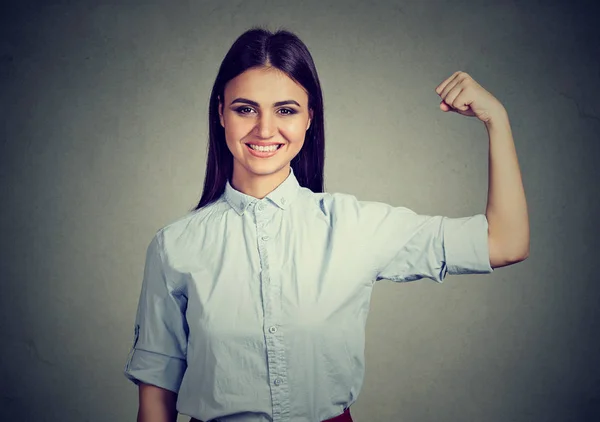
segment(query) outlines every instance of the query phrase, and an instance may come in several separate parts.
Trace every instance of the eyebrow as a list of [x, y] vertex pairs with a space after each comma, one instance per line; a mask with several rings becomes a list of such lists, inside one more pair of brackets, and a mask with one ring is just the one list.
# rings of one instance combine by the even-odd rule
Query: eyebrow
[[[244, 98], [237, 98], [231, 102], [230, 105], [234, 104], [235, 103], [245, 103], [260, 108], [259, 104], [257, 102]], [[273, 103], [274, 108], [275, 107], [289, 104], [293, 104], [299, 106], [297, 107], [301, 107], [299, 103], [293, 100], [283, 100], [285, 101], [281, 101]]]

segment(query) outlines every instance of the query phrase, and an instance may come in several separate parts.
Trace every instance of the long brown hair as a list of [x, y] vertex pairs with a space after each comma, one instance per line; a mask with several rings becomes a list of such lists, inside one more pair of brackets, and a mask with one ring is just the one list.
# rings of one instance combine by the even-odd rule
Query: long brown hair
[[224, 99], [224, 91], [226, 83], [250, 68], [263, 66], [267, 63], [285, 73], [304, 88], [308, 93], [308, 107], [313, 110], [313, 116], [302, 148], [290, 164], [300, 185], [316, 192], [324, 192], [323, 177], [325, 151], [324, 128], [324, 112], [322, 92], [316, 68], [306, 45], [294, 34], [286, 30], [281, 29], [274, 32], [258, 27], [253, 27], [237, 38], [221, 63], [211, 94], [209, 108], [209, 135], [208, 156], [203, 191], [200, 201], [191, 211], [197, 210], [219, 198], [224, 191], [227, 180], [231, 180], [233, 169], [233, 156], [226, 145], [224, 128], [220, 124], [218, 109], [219, 97]]

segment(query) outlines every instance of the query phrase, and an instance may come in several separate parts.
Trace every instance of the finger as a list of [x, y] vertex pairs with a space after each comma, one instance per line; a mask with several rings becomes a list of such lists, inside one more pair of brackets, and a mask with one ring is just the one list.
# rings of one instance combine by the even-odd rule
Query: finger
[[458, 72], [455, 72], [436, 87], [436, 93], [441, 93], [445, 86], [457, 76], [460, 71], [456, 71]]
[[[460, 92], [463, 86], [460, 82], [462, 82], [456, 77], [453, 81], [448, 84], [444, 90], [440, 95], [440, 96], [448, 105], [452, 105], [452, 102]], [[454, 95], [450, 98], [450, 93]], [[458, 89], [458, 92], [455, 91]]]
[[471, 101], [468, 90], [464, 89], [462, 89], [460, 93], [456, 97], [453, 101], [452, 106], [457, 109], [463, 111], [467, 111], [471, 102]]
[[438, 86], [435, 91], [439, 94], [443, 91], [447, 84], [451, 82], [460, 72], [461, 71], [456, 71], [458, 72], [455, 72], [449, 77], [445, 80], [439, 85]]
[[455, 99], [459, 96], [464, 89], [464, 87], [460, 84], [456, 84], [448, 93], [445, 97], [444, 100], [448, 105], [454, 108]]
[[440, 95], [444, 100], [446, 96], [447, 96], [448, 92], [453, 89], [456, 85], [461, 84], [468, 79], [469, 75], [462, 71], [460, 71], [456, 73], [458, 73], [450, 83], [446, 85], [446, 86]]

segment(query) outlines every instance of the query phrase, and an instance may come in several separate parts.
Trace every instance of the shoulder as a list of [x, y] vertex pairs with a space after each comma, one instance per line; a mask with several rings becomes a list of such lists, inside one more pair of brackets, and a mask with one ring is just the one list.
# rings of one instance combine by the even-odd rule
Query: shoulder
[[399, 214], [416, 214], [412, 209], [402, 206], [394, 206], [385, 202], [365, 200], [360, 200], [354, 195], [348, 193], [338, 192], [332, 193], [325, 193], [319, 198], [320, 206], [324, 213], [337, 215], [339, 217], [343, 217], [347, 219], [355, 220], [373, 218], [382, 218], [390, 213]]
[[165, 224], [156, 231], [151, 241], [151, 245], [156, 244], [161, 249], [163, 254], [167, 254], [185, 247], [186, 244], [195, 243], [194, 240], [204, 236], [209, 231], [212, 224], [221, 221], [223, 213], [230, 209], [226, 201], [221, 197], [215, 201], [197, 210], [191, 211], [184, 215]]
[[316, 193], [307, 188], [302, 187], [300, 190], [298, 198], [304, 207], [306, 203], [317, 206], [323, 214], [328, 215], [332, 212], [334, 212], [341, 207], [349, 207], [356, 199], [353, 195], [336, 192], [320, 192]]
[[359, 218], [363, 204], [356, 196], [348, 193], [338, 192], [311, 193], [312, 198], [318, 209], [320, 214], [328, 219], [331, 223], [354, 222]]

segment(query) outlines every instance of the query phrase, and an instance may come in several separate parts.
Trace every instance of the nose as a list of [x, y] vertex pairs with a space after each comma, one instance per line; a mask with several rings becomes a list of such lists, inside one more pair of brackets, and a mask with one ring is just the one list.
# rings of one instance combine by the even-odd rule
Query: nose
[[260, 114], [257, 124], [258, 136], [262, 138], [269, 138], [275, 135], [276, 127], [275, 117], [267, 113]]

